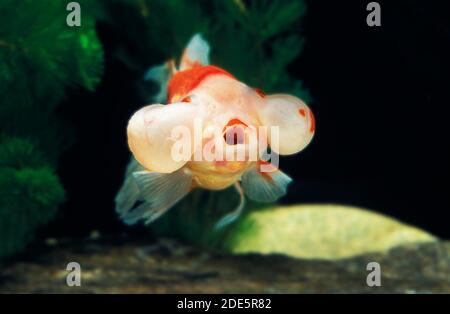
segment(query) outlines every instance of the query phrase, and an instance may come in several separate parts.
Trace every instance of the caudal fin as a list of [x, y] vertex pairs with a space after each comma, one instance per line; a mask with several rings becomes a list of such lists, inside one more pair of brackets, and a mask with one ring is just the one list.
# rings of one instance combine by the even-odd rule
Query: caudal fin
[[165, 103], [167, 96], [167, 89], [168, 83], [174, 74], [179, 70], [181, 71], [193, 68], [197, 66], [205, 65], [209, 65], [209, 57], [210, 47], [207, 41], [199, 34], [195, 34], [190, 40], [183, 53], [181, 59], [179, 66], [179, 69], [177, 69], [174, 58], [161, 64], [152, 67], [144, 74], [144, 80], [155, 82], [159, 87], [159, 91], [151, 100], [158, 103]]
[[176, 71], [175, 63], [176, 62], [172, 59], [168, 61], [150, 68], [144, 75], [144, 80], [151, 81], [155, 82], [159, 87], [159, 92], [154, 96], [153, 96], [151, 100], [158, 103], [165, 103], [167, 96], [167, 89], [168, 83], [171, 78]]

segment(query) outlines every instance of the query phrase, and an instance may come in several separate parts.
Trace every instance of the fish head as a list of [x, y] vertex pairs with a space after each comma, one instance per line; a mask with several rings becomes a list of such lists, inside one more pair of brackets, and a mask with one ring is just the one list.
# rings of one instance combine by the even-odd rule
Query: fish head
[[[315, 122], [311, 111], [305, 103], [296, 97], [282, 94], [266, 95], [260, 90], [252, 88], [241, 82], [224, 70], [215, 66], [200, 66], [175, 73], [168, 85], [168, 105], [151, 105], [143, 108], [134, 114], [128, 124], [128, 140], [130, 148], [138, 162], [149, 170], [166, 173], [173, 172], [191, 162], [196, 162], [196, 168], [223, 175], [224, 172], [245, 172], [248, 166], [261, 159], [268, 146], [275, 153], [281, 155], [293, 154], [305, 148], [311, 140], [315, 130]], [[173, 158], [178, 148], [183, 147], [182, 157]], [[180, 140], [186, 142], [180, 146]]]

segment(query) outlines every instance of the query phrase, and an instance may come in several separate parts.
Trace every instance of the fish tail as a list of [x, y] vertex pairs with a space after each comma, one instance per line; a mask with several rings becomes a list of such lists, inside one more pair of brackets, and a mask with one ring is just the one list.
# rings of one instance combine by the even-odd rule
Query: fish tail
[[[184, 51], [180, 62], [179, 69], [181, 71], [209, 64], [209, 57], [210, 47], [207, 41], [199, 34], [195, 34], [190, 40]], [[155, 82], [159, 87], [159, 92], [153, 97], [152, 101], [159, 103], [164, 103], [167, 98], [167, 87], [170, 80], [177, 71], [178, 71], [174, 59], [171, 59], [166, 62], [152, 67], [145, 73], [144, 80]]]
[[138, 186], [136, 182], [132, 176], [132, 173], [136, 171], [144, 170], [142, 166], [139, 165], [135, 159], [132, 157], [127, 167], [125, 175], [125, 179], [117, 194], [115, 198], [115, 207], [116, 213], [122, 216], [128, 212], [140, 198], [140, 192]]
[[168, 83], [176, 71], [175, 62], [173, 59], [170, 60], [163, 63], [152, 67], [146, 72], [144, 76], [144, 80], [148, 81], [152, 81], [159, 86], [159, 92], [152, 97], [152, 101], [154, 101], [158, 103], [162, 103], [166, 101], [167, 95], [167, 89]]

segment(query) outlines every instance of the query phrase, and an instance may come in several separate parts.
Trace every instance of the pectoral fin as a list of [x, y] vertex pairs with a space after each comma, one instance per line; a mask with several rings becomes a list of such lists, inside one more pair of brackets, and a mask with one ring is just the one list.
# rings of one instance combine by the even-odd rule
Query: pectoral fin
[[158, 218], [173, 206], [186, 195], [188, 194], [191, 188], [192, 177], [184, 168], [172, 173], [166, 174], [145, 171], [138, 171], [133, 173], [133, 177], [139, 190], [143, 203], [135, 208], [123, 213], [121, 217], [127, 224], [134, 224], [140, 220], [144, 220], [145, 224], [149, 224]]
[[271, 172], [261, 172], [259, 163], [245, 172], [242, 177], [242, 186], [245, 193], [252, 200], [260, 202], [274, 202], [286, 194], [288, 184], [293, 180], [280, 170], [276, 169]]

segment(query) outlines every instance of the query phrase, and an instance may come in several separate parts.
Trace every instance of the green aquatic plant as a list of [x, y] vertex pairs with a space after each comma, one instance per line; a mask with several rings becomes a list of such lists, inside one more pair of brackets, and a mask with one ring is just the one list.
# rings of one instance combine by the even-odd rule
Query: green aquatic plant
[[55, 215], [58, 207], [64, 199], [65, 193], [59, 179], [50, 166], [45, 161], [44, 155], [28, 140], [13, 137], [3, 138], [0, 142], [0, 258], [16, 253], [22, 250], [28, 242], [32, 240], [37, 227], [50, 221]]
[[199, 0], [195, 1], [175, 0], [103, 0], [91, 11], [103, 22], [109, 25], [122, 42], [118, 45], [114, 54], [133, 70], [143, 73], [150, 67], [172, 58], [178, 60], [187, 43], [193, 34], [200, 33], [211, 44], [211, 63], [220, 66], [251, 86], [262, 88], [269, 92], [281, 92], [296, 95], [308, 102], [309, 98], [308, 92], [302, 87], [302, 81], [290, 75], [287, 69], [289, 65], [303, 50], [304, 39], [299, 33], [302, 18], [306, 12], [306, 6], [303, 0], [259, 0], [255, 1], [235, 0]]
[[64, 191], [55, 170], [58, 158], [64, 149], [70, 145], [69, 130], [55, 113], [56, 108], [63, 102], [69, 89], [81, 87], [92, 91], [99, 82], [102, 73], [103, 55], [102, 47], [96, 35], [94, 20], [88, 15], [83, 16], [83, 23], [81, 27], [69, 27], [66, 22], [66, 1], [60, 0], [21, 1], [3, 0], [0, 4], [0, 136], [4, 137], [0, 144], [0, 258], [20, 251], [33, 236], [34, 230], [51, 219], [64, 198]]
[[46, 153], [51, 161], [55, 163], [62, 150], [71, 143], [62, 131], [63, 125], [54, 113], [56, 107], [63, 102], [68, 87], [82, 87], [92, 90], [99, 81], [102, 69], [102, 47], [96, 36], [93, 20], [86, 16], [81, 27], [69, 27], [66, 23], [66, 2], [61, 0], [22, 1], [4, 0], [0, 4], [0, 41], [0, 132], [13, 135], [32, 137]]

